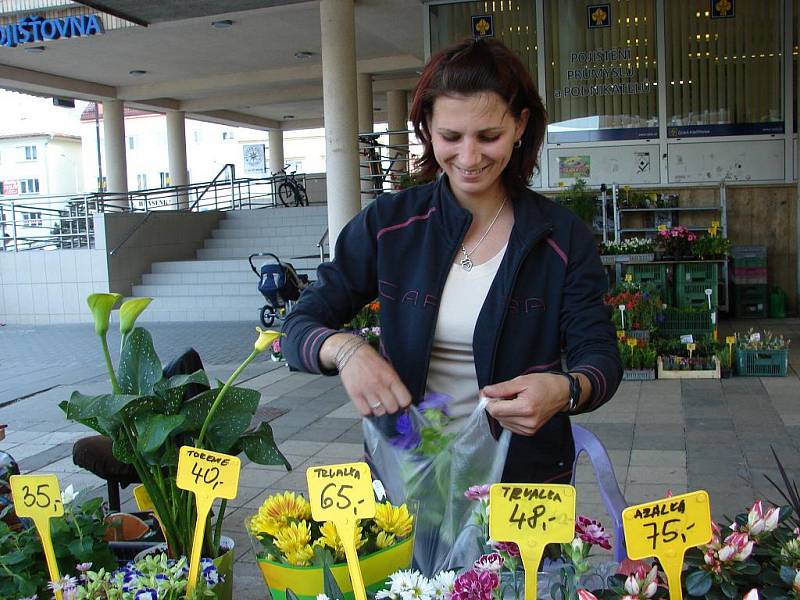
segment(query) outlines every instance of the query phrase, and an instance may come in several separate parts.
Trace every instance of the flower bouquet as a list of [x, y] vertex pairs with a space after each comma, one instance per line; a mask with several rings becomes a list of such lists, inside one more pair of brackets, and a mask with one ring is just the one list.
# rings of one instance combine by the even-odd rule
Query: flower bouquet
[[345, 328], [352, 330], [354, 334], [360, 335], [365, 338], [370, 345], [377, 351], [379, 351], [381, 330], [380, 325], [380, 302], [376, 300], [364, 306], [356, 315]]
[[[59, 405], [69, 419], [82, 423], [112, 439], [114, 458], [133, 465], [153, 504], [160, 520], [170, 556], [176, 558], [190, 554], [197, 516], [193, 493], [178, 488], [176, 483], [178, 448], [187, 445], [233, 455], [244, 453], [251, 461], [262, 464], [290, 466], [275, 444], [270, 426], [266, 423], [258, 423], [248, 429], [259, 403], [260, 392], [232, 385], [238, 376], [255, 357], [266, 350], [279, 333], [260, 331], [252, 351], [226, 382], [212, 389], [197, 355], [189, 371], [166, 377], [149, 333], [144, 328], [134, 328], [135, 320], [150, 302], [150, 298], [136, 298], [123, 303], [120, 309], [121, 349], [119, 363], [115, 369], [110, 356], [106, 338], [111, 310], [121, 297], [117, 294], [91, 294], [87, 300], [94, 318], [96, 332], [99, 336], [111, 385], [111, 393], [90, 396], [75, 392]], [[220, 553], [221, 530], [227, 503], [222, 500], [208, 517], [202, 554], [215, 560]], [[225, 554], [232, 566], [232, 554]]]
[[[318, 523], [311, 520], [311, 504], [302, 495], [287, 491], [269, 496], [263, 503], [256, 514], [247, 519], [246, 528], [251, 537], [260, 570], [274, 600], [283, 600], [289, 588], [300, 599], [313, 599], [323, 591], [324, 578], [323, 565], [327, 565], [340, 588], [348, 599], [353, 597], [343, 545], [332, 522]], [[410, 567], [414, 542], [414, 511], [405, 504], [397, 506], [387, 501], [377, 503], [375, 518], [359, 522], [355, 532], [360, 565], [367, 590], [374, 591], [379, 589], [388, 575], [400, 567]], [[376, 497], [383, 500], [382, 487], [379, 481], [375, 481]]]

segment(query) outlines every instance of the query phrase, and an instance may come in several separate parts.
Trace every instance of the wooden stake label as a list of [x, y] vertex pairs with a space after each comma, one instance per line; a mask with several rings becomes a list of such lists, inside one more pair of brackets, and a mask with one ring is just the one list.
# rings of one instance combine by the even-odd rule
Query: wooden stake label
[[376, 508], [375, 498], [369, 466], [365, 462], [309, 467], [306, 471], [312, 515], [315, 521], [333, 521], [344, 548], [354, 594], [357, 600], [366, 600], [365, 588], [355, 545], [355, 529], [357, 521], [374, 517]]
[[[50, 519], [54, 517], [63, 517], [64, 511], [59, 483], [56, 475], [11, 475], [10, 484], [15, 511], [18, 517], [32, 519], [41, 539], [51, 581], [56, 582], [60, 581], [60, 576], [50, 533]], [[62, 600], [62, 595], [60, 591], [54, 591], [57, 600]]]
[[189, 576], [187, 586], [187, 596], [196, 587], [199, 569], [200, 558], [207, 517], [213, 502], [216, 498], [234, 499], [237, 494], [241, 463], [238, 457], [184, 445], [179, 451], [178, 468], [176, 480], [177, 488], [194, 492], [197, 508], [197, 518], [190, 561]]
[[525, 570], [525, 600], [536, 599], [538, 581], [537, 574], [539, 564], [546, 544], [551, 543], [568, 543], [573, 540], [575, 533], [576, 495], [574, 486], [559, 484], [518, 484], [503, 483], [492, 485], [490, 489], [489, 518], [489, 536], [495, 540], [516, 543], [519, 547], [522, 560]]
[[712, 535], [710, 506], [708, 493], [702, 490], [629, 507], [622, 512], [623, 523], [627, 552], [630, 558], [639, 559], [657, 557], [667, 576], [670, 596], [673, 600], [682, 600], [682, 594], [680, 577], [685, 552], [689, 548], [709, 543]]

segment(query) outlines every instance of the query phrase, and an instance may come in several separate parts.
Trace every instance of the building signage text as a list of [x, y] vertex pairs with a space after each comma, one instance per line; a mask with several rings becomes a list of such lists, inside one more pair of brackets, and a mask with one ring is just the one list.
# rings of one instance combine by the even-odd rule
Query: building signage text
[[23, 43], [48, 41], [57, 39], [79, 37], [100, 34], [104, 33], [102, 22], [96, 14], [44, 19], [40, 16], [36, 15], [29, 16], [14, 24], [0, 25], [0, 46], [15, 47]]
[[[554, 98], [583, 97], [644, 94], [651, 92], [651, 85], [649, 81], [636, 82], [632, 80], [637, 73], [634, 69], [618, 64], [614, 66], [606, 66], [602, 63], [614, 61], [630, 61], [632, 57], [632, 50], [630, 46], [605, 49], [601, 48], [585, 51], [571, 51], [569, 60], [570, 66], [566, 72], [567, 85], [554, 90]], [[598, 79], [617, 79], [623, 81], [607, 83], [590, 83]]]

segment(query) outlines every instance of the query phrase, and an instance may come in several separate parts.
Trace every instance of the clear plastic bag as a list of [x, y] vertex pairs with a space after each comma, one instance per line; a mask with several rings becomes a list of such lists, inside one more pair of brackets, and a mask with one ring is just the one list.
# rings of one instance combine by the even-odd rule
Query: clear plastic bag
[[[500, 482], [510, 442], [510, 432], [505, 429], [497, 441], [492, 435], [485, 410], [486, 400], [482, 399], [445, 451], [432, 456], [421, 455], [416, 448], [404, 449], [392, 442], [396, 432], [387, 433], [382, 425], [386, 420], [366, 419], [362, 421], [367, 452], [377, 476], [381, 479], [390, 500], [395, 504], [416, 500], [419, 504], [416, 526], [414, 556], [415, 567], [428, 577], [441, 570], [471, 566], [481, 553], [481, 527], [471, 519], [476, 502], [465, 497], [464, 493], [470, 486]], [[424, 415], [413, 405], [409, 410], [410, 422], [417, 432], [427, 425]]]

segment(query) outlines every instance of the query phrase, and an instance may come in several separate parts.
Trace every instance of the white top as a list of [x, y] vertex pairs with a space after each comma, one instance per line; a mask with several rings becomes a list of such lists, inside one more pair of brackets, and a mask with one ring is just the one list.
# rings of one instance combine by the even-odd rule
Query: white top
[[452, 265], [441, 298], [425, 392], [439, 392], [451, 396], [450, 413], [454, 420], [446, 429], [448, 433], [461, 429], [464, 419], [470, 415], [478, 403], [479, 390], [473, 352], [473, 339], [476, 322], [506, 250], [507, 243], [495, 256], [485, 263], [473, 266], [472, 270], [466, 272], [459, 262]]

